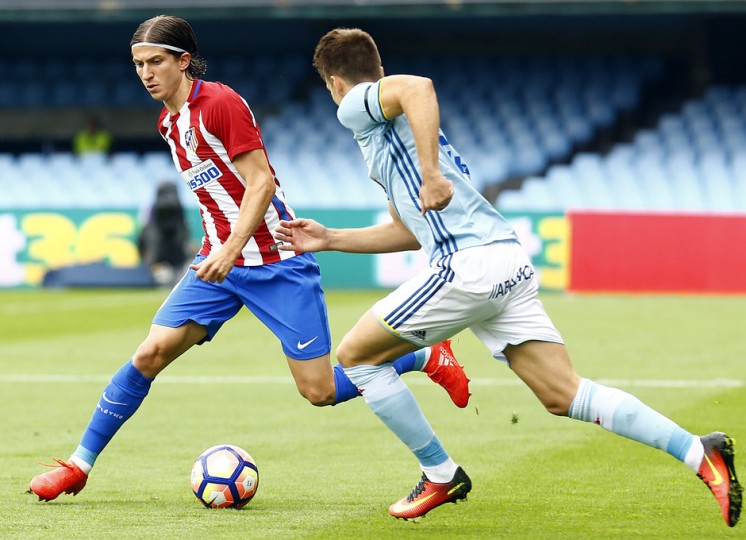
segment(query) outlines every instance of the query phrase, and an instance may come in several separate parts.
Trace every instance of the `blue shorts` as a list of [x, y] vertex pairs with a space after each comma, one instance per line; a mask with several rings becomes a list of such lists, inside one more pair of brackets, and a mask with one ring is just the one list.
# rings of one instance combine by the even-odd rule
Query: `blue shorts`
[[[244, 305], [278, 337], [286, 356], [300, 360], [316, 358], [328, 354], [332, 348], [327, 312], [318, 264], [312, 254], [306, 253], [268, 265], [247, 267], [235, 266], [222, 283], [208, 283], [196, 278], [196, 272], [190, 269], [172, 291], [154, 316], [153, 323], [174, 328], [182, 326], [192, 321], [205, 327], [208, 335], [203, 341], [210, 341], [224, 323], [237, 314]], [[194, 260], [196, 264], [206, 258], [199, 254]]]

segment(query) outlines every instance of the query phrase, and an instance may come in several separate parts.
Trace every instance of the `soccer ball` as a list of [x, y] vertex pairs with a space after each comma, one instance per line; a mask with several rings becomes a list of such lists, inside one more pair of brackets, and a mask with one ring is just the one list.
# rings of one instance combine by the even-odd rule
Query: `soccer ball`
[[194, 464], [191, 474], [191, 484], [194, 494], [204, 506], [215, 508], [240, 508], [247, 504], [257, 492], [259, 481], [258, 469], [251, 455], [241, 448], [234, 445], [218, 445], [208, 449], [200, 455]]

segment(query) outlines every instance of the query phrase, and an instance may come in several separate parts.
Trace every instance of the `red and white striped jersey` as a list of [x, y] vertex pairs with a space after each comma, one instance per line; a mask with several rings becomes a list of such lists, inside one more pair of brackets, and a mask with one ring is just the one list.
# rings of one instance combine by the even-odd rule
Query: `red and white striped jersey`
[[[171, 115], [165, 107], [159, 117], [159, 131], [168, 144], [176, 167], [194, 194], [199, 206], [205, 233], [200, 254], [208, 255], [226, 241], [237, 221], [246, 183], [231, 162], [240, 153], [261, 149], [266, 153], [260, 129], [252, 112], [246, 101], [230, 88], [220, 83], [198, 80], [194, 82], [189, 98], [177, 114]], [[294, 213], [287, 203], [279, 182], [275, 176], [276, 192], [264, 218], [236, 261], [238, 266], [256, 266], [275, 262], [293, 257], [296, 253], [279, 250], [275, 231], [280, 219], [294, 219]], [[270, 163], [270, 170], [275, 173]]]

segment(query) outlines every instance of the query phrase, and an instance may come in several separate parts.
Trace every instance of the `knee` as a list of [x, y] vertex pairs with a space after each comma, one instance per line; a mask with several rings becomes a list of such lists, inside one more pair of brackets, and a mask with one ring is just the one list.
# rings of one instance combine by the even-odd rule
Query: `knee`
[[547, 411], [552, 414], [556, 416], [568, 416], [570, 407], [570, 403], [562, 401], [549, 401], [544, 403], [543, 403]]
[[337, 348], [336, 351], [336, 357], [338, 362], [344, 367], [350, 367], [354, 366], [358, 364], [358, 356], [355, 352], [355, 347], [352, 346], [347, 342], [344, 339]]
[[165, 368], [168, 363], [168, 352], [165, 347], [157, 342], [146, 340], [137, 349], [132, 358], [133, 365], [144, 375], [148, 377], [153, 378]]
[[303, 397], [313, 406], [318, 407], [333, 405], [335, 401], [335, 392], [333, 386], [331, 388], [325, 387], [322, 388], [317, 386], [299, 386], [298, 390]]
[[548, 412], [556, 416], [568, 416], [571, 405], [575, 395], [571, 388], [556, 389], [554, 391], [544, 394], [541, 398], [542, 403]]

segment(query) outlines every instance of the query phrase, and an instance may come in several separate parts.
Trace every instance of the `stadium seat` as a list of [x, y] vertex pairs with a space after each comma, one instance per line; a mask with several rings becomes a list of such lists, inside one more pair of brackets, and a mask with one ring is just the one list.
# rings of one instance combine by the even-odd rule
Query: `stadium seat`
[[524, 199], [527, 204], [527, 210], [538, 211], [555, 211], [562, 210], [562, 206], [550, 189], [544, 180], [540, 178], [530, 177], [525, 180], [521, 189], [523, 193]]
[[51, 95], [50, 103], [55, 106], [62, 107], [71, 107], [77, 105], [79, 102], [79, 91], [76, 83], [72, 80], [62, 79], [54, 83], [49, 90]]
[[99, 105], [107, 100], [110, 93], [110, 86], [104, 81], [92, 80], [78, 89], [77, 97], [80, 104], [91, 107]]
[[28, 107], [40, 107], [46, 105], [49, 98], [49, 94], [48, 90], [49, 86], [35, 79], [24, 83], [19, 83], [16, 88], [15, 101], [15, 106]]
[[[573, 151], [592, 142], [599, 132], [616, 124], [620, 112], [637, 107], [645, 85], [662, 78], [666, 63], [657, 57], [607, 56], [585, 56], [429, 58], [393, 57], [387, 63], [387, 73], [414, 72], [431, 76], [437, 84], [444, 131], [471, 170], [473, 184], [482, 191], [511, 179], [534, 176], [538, 180], [526, 183], [532, 196], [520, 198], [535, 207], [557, 209], [559, 201], [566, 206], [609, 207], [622, 185], [614, 186], [613, 165], [640, 153], [655, 153], [663, 161], [668, 152], [683, 152], [695, 145], [697, 153], [710, 151], [718, 144], [733, 154], [746, 137], [745, 123], [733, 121], [731, 111], [746, 109], [746, 92], [715, 88], [708, 95], [706, 105], [693, 101], [685, 115], [672, 115], [671, 131], [663, 131], [663, 123], [628, 150], [616, 150], [594, 164], [582, 164], [588, 157], [572, 160]], [[365, 165], [351, 134], [338, 124], [336, 108], [305, 57], [271, 54], [257, 59], [236, 55], [209, 59], [211, 74], [233, 86], [256, 108], [264, 106], [260, 119], [270, 158], [285, 188], [298, 206], [337, 207], [342, 199], [355, 208], [384, 201], [375, 185], [366, 179]], [[154, 104], [126, 64], [111, 58], [97, 58], [96, 57], [6, 61], [12, 82], [0, 81], [0, 106], [6, 103], [24, 107], [52, 103], [59, 107], [108, 105], [115, 108]], [[151, 189], [159, 180], [175, 178], [187, 204], [193, 204], [190, 192], [177, 176], [167, 151], [150, 155], [114, 154], [110, 160], [69, 162], [69, 158], [52, 158], [35, 168], [32, 158], [15, 165], [25, 171], [52, 166], [66, 171], [72, 182], [89, 182], [89, 177], [117, 178], [116, 185], [130, 185], [128, 193], [117, 195], [117, 188], [103, 188], [98, 197], [120, 203]], [[572, 165], [547, 185], [538, 188], [539, 176], [561, 161]], [[565, 189], [561, 195], [545, 196], [555, 183]], [[691, 133], [692, 127], [708, 126], [704, 136]], [[143, 176], [129, 174], [136, 167], [148, 172]], [[508, 204], [517, 204], [518, 195], [507, 195]], [[627, 179], [629, 166], [616, 176]], [[566, 184], [569, 175], [576, 177], [574, 183]], [[271, 80], [271, 91], [261, 82]], [[462, 80], [470, 80], [465, 89]]]
[[[566, 209], [578, 204], [599, 209], [664, 210], [720, 212], [746, 212], [746, 102], [746, 91], [741, 88], [715, 87], [707, 91], [703, 99], [686, 101], [679, 112], [663, 114], [656, 127], [637, 132], [632, 143], [616, 144], [606, 156], [590, 153], [577, 154], [569, 166], [550, 167], [544, 179], [536, 178], [524, 185], [520, 192], [500, 199], [499, 204], [515, 205], [523, 204], [525, 210], [534, 207], [530, 197], [545, 197], [536, 184], [543, 181], [552, 198]], [[572, 190], [571, 185], [577, 185], [581, 201], [566, 196]]]
[[8, 181], [12, 179], [12, 171], [15, 167], [15, 157], [12, 153], [8, 153], [2, 152], [0, 155], [0, 168], [3, 172], [3, 176], [0, 176], [0, 181], [4, 180]]
[[530, 206], [523, 191], [519, 190], [505, 190], [499, 193], [496, 203], [496, 208], [502, 212], [525, 212], [529, 210]]
[[7, 108], [11, 107], [17, 104], [17, 95], [19, 92], [17, 85], [13, 81], [7, 80], [0, 80], [0, 107]]

